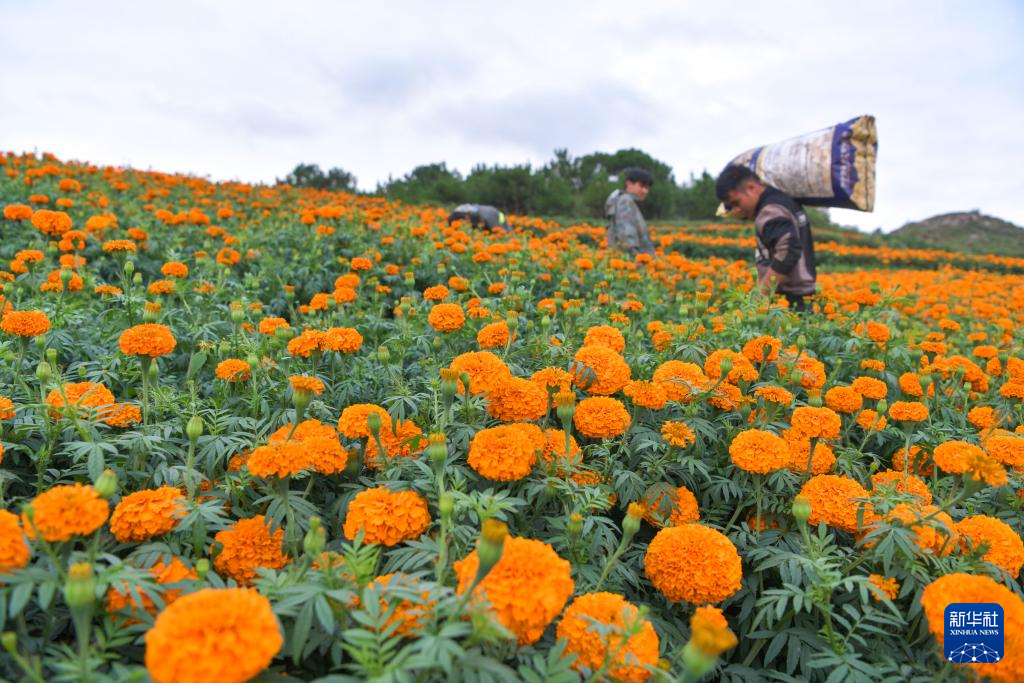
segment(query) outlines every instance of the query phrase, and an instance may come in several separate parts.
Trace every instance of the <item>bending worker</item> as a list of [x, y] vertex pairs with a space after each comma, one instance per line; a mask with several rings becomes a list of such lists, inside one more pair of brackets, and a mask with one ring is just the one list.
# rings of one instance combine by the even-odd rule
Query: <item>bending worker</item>
[[716, 179], [716, 194], [729, 214], [747, 220], [754, 220], [757, 254], [758, 287], [764, 295], [770, 294], [773, 280], [776, 284], [774, 293], [784, 295], [791, 309], [797, 312], [808, 311], [808, 299], [816, 294], [816, 266], [811, 228], [802, 206], [792, 198], [774, 187], [767, 185], [746, 166], [728, 165]]
[[449, 225], [458, 219], [467, 222], [474, 228], [482, 228], [488, 230], [495, 228], [499, 228], [505, 231], [511, 230], [505, 214], [493, 206], [474, 204], [461, 204], [454, 209], [447, 219]]
[[641, 252], [654, 257], [655, 249], [649, 229], [637, 203], [646, 198], [653, 183], [653, 176], [644, 169], [635, 168], [625, 171], [625, 189], [617, 189], [610, 194], [605, 203], [605, 214], [607, 221], [607, 243], [609, 249], [618, 249], [629, 253], [634, 257]]

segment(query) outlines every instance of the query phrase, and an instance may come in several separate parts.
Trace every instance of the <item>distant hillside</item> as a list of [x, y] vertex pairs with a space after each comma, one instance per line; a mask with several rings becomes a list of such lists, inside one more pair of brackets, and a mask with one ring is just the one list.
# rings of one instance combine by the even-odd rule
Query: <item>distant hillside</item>
[[932, 217], [922, 221], [909, 223], [889, 234], [890, 244], [910, 247], [943, 249], [968, 253], [992, 253], [1007, 256], [1024, 257], [1024, 228], [998, 218], [972, 211], [945, 214]]

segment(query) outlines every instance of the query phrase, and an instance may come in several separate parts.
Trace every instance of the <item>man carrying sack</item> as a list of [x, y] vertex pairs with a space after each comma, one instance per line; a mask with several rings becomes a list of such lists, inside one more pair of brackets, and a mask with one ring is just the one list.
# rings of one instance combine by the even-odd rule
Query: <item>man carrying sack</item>
[[776, 284], [774, 293], [784, 295], [791, 309], [800, 313], [808, 311], [808, 299], [816, 294], [816, 266], [811, 228], [805, 212], [799, 203], [781, 191], [764, 183], [746, 166], [728, 165], [716, 179], [716, 195], [730, 214], [746, 220], [754, 219], [757, 253], [758, 287], [762, 294], [769, 295], [773, 280]]

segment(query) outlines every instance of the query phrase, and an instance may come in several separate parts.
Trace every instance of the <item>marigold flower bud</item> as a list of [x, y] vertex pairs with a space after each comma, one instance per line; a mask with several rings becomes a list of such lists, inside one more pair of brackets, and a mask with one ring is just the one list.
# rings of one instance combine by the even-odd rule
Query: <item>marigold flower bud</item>
[[118, 479], [116, 473], [112, 470], [108, 468], [101, 475], [97, 480], [94, 487], [101, 498], [108, 499], [112, 497], [116, 492], [118, 487]]
[[133, 276], [132, 280], [134, 285], [141, 285], [143, 280], [141, 272], [136, 272]]
[[447, 460], [448, 454], [448, 449], [445, 440], [445, 435], [442, 433], [431, 433], [428, 437], [427, 455], [435, 469], [441, 468]]
[[572, 513], [569, 518], [566, 529], [568, 534], [574, 537], [578, 537], [581, 535], [583, 528], [583, 519], [581, 514], [577, 513]]
[[245, 311], [240, 308], [232, 308], [230, 314], [231, 320], [235, 323], [241, 323], [245, 318]]
[[439, 510], [442, 518], [450, 518], [454, 510], [455, 502], [454, 496], [450, 493], [445, 492], [439, 497]]
[[933, 380], [932, 375], [928, 374], [923, 374], [920, 378], [920, 383], [923, 389], [927, 391], [931, 384]]
[[17, 645], [17, 636], [15, 632], [9, 631], [4, 631], [0, 637], [0, 643], [7, 652], [12, 655], [15, 653]]
[[378, 347], [377, 352], [378, 361], [382, 363], [388, 363], [390, 360], [390, 352], [387, 346], [383, 345]]
[[498, 563], [502, 556], [505, 539], [507, 535], [507, 525], [497, 520], [488, 519], [483, 522], [477, 551], [479, 562], [477, 577], [481, 579]]
[[471, 379], [471, 375], [467, 372], [461, 372], [459, 375], [459, 380], [468, 392], [470, 387]]
[[134, 262], [129, 260], [130, 261], [126, 261], [123, 267], [123, 272], [128, 276], [132, 276], [135, 270], [135, 266]]
[[800, 495], [795, 497], [792, 506], [792, 513], [794, 517], [801, 525], [806, 524], [811, 514], [811, 507], [810, 500], [805, 496]]
[[624, 538], [632, 538], [639, 530], [641, 520], [645, 511], [644, 505], [634, 502], [629, 504], [626, 515], [623, 521]]
[[195, 562], [195, 568], [197, 575], [197, 579], [199, 583], [202, 583], [210, 568], [210, 560], [206, 558], [201, 558]]
[[326, 544], [326, 532], [322, 525], [319, 517], [314, 516], [309, 519], [310, 527], [304, 538], [303, 545], [304, 552], [310, 557], [314, 558], [318, 557], [323, 550]]
[[732, 358], [728, 356], [724, 356], [721, 360], [719, 365], [720, 365], [721, 374], [723, 377], [728, 375], [733, 368], [734, 364]]
[[50, 365], [45, 361], [41, 361], [37, 366], [35, 373], [38, 380], [44, 384], [49, 383], [52, 378], [52, 370]]
[[705, 653], [690, 642], [684, 647], [682, 659], [688, 675], [691, 680], [698, 680], [708, 673], [714, 668], [717, 658], [709, 655]]
[[458, 371], [448, 368], [443, 368], [440, 370], [441, 382], [441, 390], [443, 395], [448, 396], [454, 396], [458, 390]]
[[246, 361], [250, 368], [255, 368], [259, 366], [259, 358], [254, 354], [250, 354], [246, 357]]
[[798, 348], [802, 349], [806, 347], [807, 343], [807, 339], [806, 339], [805, 335], [801, 334], [797, 338], [796, 343]]
[[382, 425], [382, 420], [380, 416], [377, 412], [370, 412], [367, 416], [367, 427], [374, 438], [378, 438], [379, 436]]
[[820, 394], [811, 395], [808, 399], [808, 404], [812, 407], [818, 408], [822, 407], [823, 403], [822, 398]]
[[199, 415], [194, 415], [187, 421], [186, 428], [186, 434], [190, 442], [195, 443], [203, 433], [204, 429], [204, 424], [202, 419]]
[[886, 414], [889, 405], [886, 399], [880, 399], [877, 404], [876, 409], [879, 414]]
[[409, 272], [407, 271], [404, 275], [404, 280], [406, 285], [412, 287], [415, 285], [415, 276], [413, 272]]
[[66, 604], [74, 610], [88, 607], [95, 601], [96, 580], [92, 567], [89, 563], [75, 563], [69, 568], [68, 577], [64, 589], [64, 595]]
[[155, 383], [159, 377], [159, 365], [155, 362], [151, 362], [147, 370], [148, 378], [151, 383]]

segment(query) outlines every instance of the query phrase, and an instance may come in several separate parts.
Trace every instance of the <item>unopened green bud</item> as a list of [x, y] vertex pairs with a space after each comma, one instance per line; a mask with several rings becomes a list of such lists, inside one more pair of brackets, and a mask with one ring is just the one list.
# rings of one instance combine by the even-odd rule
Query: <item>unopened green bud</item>
[[153, 308], [146, 306], [143, 312], [142, 318], [144, 323], [153, 323], [158, 320], [159, 312]]
[[730, 373], [734, 366], [734, 363], [731, 357], [726, 356], [721, 359], [720, 364], [721, 376], [726, 376]]
[[503, 548], [507, 532], [507, 525], [497, 520], [488, 519], [483, 522], [477, 550], [479, 562], [477, 576], [482, 578], [498, 563], [503, 553]]
[[112, 470], [108, 468], [103, 472], [94, 485], [94, 487], [102, 499], [109, 499], [116, 493], [118, 486], [118, 479], [116, 473]]
[[572, 513], [568, 521], [566, 529], [568, 534], [574, 537], [578, 537], [581, 535], [583, 527], [583, 517], [578, 513]]
[[808, 399], [808, 405], [815, 407], [822, 407], [823, 403], [822, 398], [820, 394], [813, 394]]
[[282, 326], [275, 329], [274, 334], [275, 338], [282, 341], [290, 339], [292, 335], [291, 329]]
[[201, 583], [210, 569], [210, 561], [206, 558], [201, 558], [195, 562], [195, 568], [197, 575], [197, 580]]
[[46, 346], [46, 340], [44, 335], [38, 335], [34, 340], [36, 348], [41, 355], [44, 351]]
[[627, 513], [623, 520], [623, 525], [624, 539], [630, 539], [639, 531], [641, 522], [645, 509], [642, 504], [634, 502], [629, 504], [627, 508]]
[[925, 374], [920, 377], [920, 383], [923, 389], [926, 391], [932, 383], [933, 379], [931, 375]]
[[41, 361], [37, 366], [35, 373], [38, 380], [44, 384], [48, 384], [52, 379], [53, 375], [51, 366], [45, 361]]
[[378, 438], [382, 427], [382, 420], [379, 414], [380, 413], [372, 412], [367, 415], [367, 426], [371, 434], [376, 438]]
[[245, 318], [245, 313], [244, 309], [240, 308], [232, 308], [230, 314], [232, 321], [237, 324], [242, 322]]
[[689, 680], [699, 680], [713, 669], [717, 658], [707, 654], [697, 647], [691, 641], [684, 646], [682, 658], [687, 674]]
[[315, 558], [322, 552], [326, 544], [326, 532], [322, 525], [319, 517], [314, 516], [310, 518], [310, 527], [303, 541], [303, 550], [309, 556]]
[[195, 443], [203, 433], [204, 429], [204, 423], [202, 417], [193, 414], [187, 422], [186, 427], [186, 434], [190, 442]]
[[130, 261], [126, 261], [123, 267], [123, 272], [128, 276], [132, 276], [135, 271], [135, 266], [134, 262], [129, 260]]
[[807, 341], [805, 335], [801, 334], [797, 338], [796, 342], [798, 349], [802, 349], [806, 347]]
[[149, 367], [147, 371], [148, 375], [148, 378], [151, 383], [155, 383], [159, 377], [159, 367], [158, 363], [154, 361], [155, 362], [150, 363]]
[[888, 403], [886, 399], [882, 399], [877, 402], [876, 408], [877, 412], [881, 415], [885, 414], [888, 408]]
[[59, 278], [63, 285], [67, 285], [73, 278], [74, 274], [69, 268], [62, 268], [59, 272]]
[[387, 346], [382, 345], [377, 348], [377, 357], [379, 362], [384, 363], [388, 363], [391, 357], [390, 352]]
[[89, 563], [75, 563], [69, 568], [68, 577], [64, 587], [64, 595], [66, 604], [73, 610], [81, 609], [89, 607], [95, 601], [96, 580], [92, 567]]
[[259, 359], [256, 354], [251, 353], [247, 355], [245, 360], [251, 369], [258, 368], [260, 363]]
[[801, 524], [806, 524], [812, 512], [810, 501], [806, 496], [799, 495], [794, 498], [792, 506], [792, 513], [795, 519]]
[[439, 497], [439, 508], [442, 518], [449, 519], [453, 513], [455, 505], [455, 498], [451, 493], [445, 492]]
[[518, 318], [515, 316], [509, 316], [506, 320], [506, 324], [510, 332], [510, 333], [514, 333], [518, 327]]
[[435, 336], [432, 342], [432, 349], [436, 351], [440, 350], [442, 346], [440, 337]]
[[802, 383], [803, 379], [803, 372], [798, 369], [794, 369], [789, 376], [789, 380], [792, 384], [797, 385]]
[[549, 315], [544, 315], [540, 321], [540, 326], [542, 331], [546, 336], [551, 326], [551, 319]]
[[136, 272], [133, 276], [132, 280], [133, 284], [137, 286], [142, 284], [143, 280], [141, 272]]
[[84, 365], [79, 365], [77, 369], [77, 372], [80, 378], [85, 378], [87, 374], [87, 370]]
[[46, 350], [46, 357], [48, 362], [54, 367], [57, 365], [58, 355], [57, 350], [51, 347]]
[[461, 383], [467, 392], [469, 392], [471, 384], [471, 377], [468, 372], [463, 372], [459, 374], [459, 379]]
[[12, 655], [15, 654], [17, 646], [17, 634], [12, 631], [4, 631], [0, 637], [0, 643], [5, 651]]
[[447, 459], [449, 451], [445, 441], [445, 435], [442, 433], [431, 433], [428, 437], [427, 455], [435, 469], [438, 470], [444, 465]]

